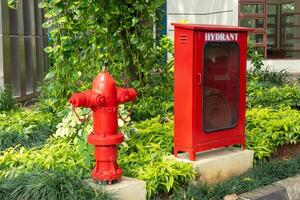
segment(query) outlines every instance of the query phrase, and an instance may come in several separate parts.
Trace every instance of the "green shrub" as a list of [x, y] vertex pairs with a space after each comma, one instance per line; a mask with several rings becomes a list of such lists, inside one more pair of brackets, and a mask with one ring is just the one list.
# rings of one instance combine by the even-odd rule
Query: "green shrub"
[[0, 177], [0, 199], [5, 200], [19, 199], [26, 200], [68, 200], [105, 200], [112, 199], [109, 195], [105, 193], [101, 190], [97, 190], [89, 186], [85, 183], [79, 178], [75, 176], [68, 174], [64, 172], [49, 170], [39, 170], [35, 169], [34, 171], [22, 173], [17, 175], [5, 177]]
[[270, 88], [266, 87], [263, 85], [256, 82], [250, 82], [247, 86], [247, 106], [248, 108], [257, 107], [270, 107], [274, 108], [289, 107], [300, 109], [300, 90], [299, 86], [295, 85], [294, 86], [288, 85], [287, 85], [280, 87], [274, 87], [274, 86]]
[[278, 110], [274, 110], [269, 108], [255, 108], [247, 110], [246, 117], [247, 117], [246, 124], [247, 144], [247, 148], [254, 150], [255, 158], [260, 159], [270, 157], [274, 151], [279, 146], [286, 144], [297, 144], [300, 140], [300, 111], [289, 109], [291, 108], [283, 108]]
[[167, 159], [166, 156], [171, 155], [173, 148], [173, 121], [168, 118], [162, 118], [159, 116], [139, 123], [135, 123], [126, 130], [128, 139], [119, 147], [119, 162], [123, 169], [125, 175], [138, 178], [147, 182], [147, 193], [148, 197], [151, 197], [159, 192], [168, 192], [171, 190], [178, 190], [180, 186], [186, 184], [195, 178], [192, 166], [188, 164], [179, 163], [171, 159]]
[[155, 117], [159, 115], [163, 116], [170, 113], [173, 113], [173, 98], [172, 89], [171, 92], [167, 92], [163, 93], [160, 95], [156, 95], [144, 97], [139, 98], [136, 104], [133, 109], [132, 116], [131, 116], [134, 121], [140, 121]]
[[3, 111], [7, 111], [11, 110], [14, 106], [14, 101], [12, 97], [11, 91], [12, 90], [7, 87], [3, 88], [0, 87], [0, 112]]
[[274, 67], [268, 66], [264, 67], [263, 65], [261, 69], [250, 68], [250, 70], [248, 70], [247, 77], [248, 81], [252, 81], [254, 80], [264, 84], [264, 85], [269, 86], [270, 86], [274, 85], [281, 86], [287, 83], [289, 80], [288, 72], [285, 69], [278, 71], [275, 70]]
[[276, 71], [275, 72], [274, 67], [268, 66], [264, 66], [263, 59], [263, 54], [257, 50], [254, 46], [254, 42], [250, 40], [248, 40], [248, 50], [247, 54], [248, 56], [251, 60], [251, 66], [250, 70], [247, 71], [247, 80], [250, 81], [257, 81], [265, 85], [282, 85], [288, 82], [288, 74], [286, 70], [284, 69], [280, 71]]
[[[13, 146], [19, 144], [30, 147], [31, 146], [38, 145], [42, 144], [44, 140], [48, 138], [52, 131], [54, 127], [56, 119], [49, 113], [45, 113], [38, 111], [26, 109], [16, 109], [18, 110], [13, 110], [6, 112], [0, 112], [0, 151], [8, 147]], [[7, 135], [11, 133], [11, 135]]]
[[291, 160], [279, 161], [273, 161], [269, 162], [261, 161], [256, 164], [253, 169], [240, 176], [234, 177], [228, 180], [218, 184], [211, 186], [199, 183], [188, 187], [178, 191], [171, 199], [186, 200], [191, 200], [189, 199], [198, 200], [219, 200], [223, 199], [225, 195], [236, 194], [240, 194], [263, 186], [268, 185], [277, 181], [290, 177], [300, 173], [300, 158], [299, 156]]

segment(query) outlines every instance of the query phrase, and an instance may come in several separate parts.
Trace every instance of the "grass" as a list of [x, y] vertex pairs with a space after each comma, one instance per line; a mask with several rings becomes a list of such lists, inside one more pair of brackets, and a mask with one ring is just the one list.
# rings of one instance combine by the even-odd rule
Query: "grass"
[[3, 200], [19, 199], [26, 200], [88, 200], [106, 200], [113, 199], [111, 194], [105, 193], [100, 189], [96, 189], [89, 186], [85, 183], [79, 178], [75, 176], [66, 173], [55, 171], [36, 170], [26, 173], [22, 173], [17, 175], [6, 177], [0, 177], [0, 199]]
[[256, 164], [253, 169], [240, 176], [234, 177], [231, 179], [221, 183], [211, 186], [206, 185], [201, 183], [190, 185], [170, 197], [176, 200], [188, 199], [200, 200], [221, 200], [225, 195], [234, 194], [240, 194], [263, 186], [271, 184], [275, 182], [295, 175], [300, 173], [300, 155], [292, 159], [283, 161], [277, 160], [268, 162], [266, 161], [261, 161]]

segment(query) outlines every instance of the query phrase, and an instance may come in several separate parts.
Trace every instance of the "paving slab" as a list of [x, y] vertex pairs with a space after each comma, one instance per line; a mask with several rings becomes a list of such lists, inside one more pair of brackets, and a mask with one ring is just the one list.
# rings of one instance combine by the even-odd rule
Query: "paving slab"
[[251, 150], [243, 150], [239, 148], [234, 148], [231, 147], [227, 148], [222, 148], [198, 153], [197, 156], [196, 161], [190, 161], [188, 154], [184, 153], [180, 154], [174, 159], [180, 162], [191, 163], [195, 169], [198, 181], [202, 181], [210, 184], [214, 184], [228, 179], [233, 176], [239, 175], [247, 171], [253, 167], [253, 158], [254, 152]]
[[95, 181], [91, 179], [87, 179], [86, 182], [92, 187], [98, 189], [96, 188], [101, 188], [106, 192], [110, 193], [116, 198], [120, 200], [146, 200], [146, 182], [144, 181], [133, 178], [122, 176], [119, 182], [112, 184], [108, 185], [104, 185]]

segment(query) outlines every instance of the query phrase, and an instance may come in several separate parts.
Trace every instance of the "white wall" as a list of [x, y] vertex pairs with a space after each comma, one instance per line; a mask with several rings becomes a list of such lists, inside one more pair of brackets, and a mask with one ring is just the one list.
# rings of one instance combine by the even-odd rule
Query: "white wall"
[[209, 24], [217, 24], [238, 26], [238, 0], [167, 0], [167, 11], [168, 15], [167, 20], [167, 24], [168, 35], [172, 38], [174, 29], [171, 25], [172, 22], [184, 22], [188, 23]]

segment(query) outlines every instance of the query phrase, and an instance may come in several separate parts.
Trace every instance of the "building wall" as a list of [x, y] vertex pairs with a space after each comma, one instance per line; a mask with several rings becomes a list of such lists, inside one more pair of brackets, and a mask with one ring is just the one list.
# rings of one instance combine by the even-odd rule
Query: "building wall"
[[48, 38], [47, 37], [47, 31], [42, 29], [43, 15], [42, 10], [38, 6], [39, 0], [25, 0], [19, 1], [17, 9], [9, 9], [7, 5], [7, 0], [0, 0], [0, 87], [6, 86], [10, 86], [14, 97], [21, 100], [25, 100], [29, 98], [37, 95], [39, 84], [43, 79], [43, 75], [48, 69], [48, 59], [43, 50], [47, 45]]
[[176, 22], [196, 23], [201, 24], [217, 24], [238, 26], [238, 0], [178, 0], [167, 0], [167, 25], [168, 35], [172, 38], [174, 29], [171, 23]]

